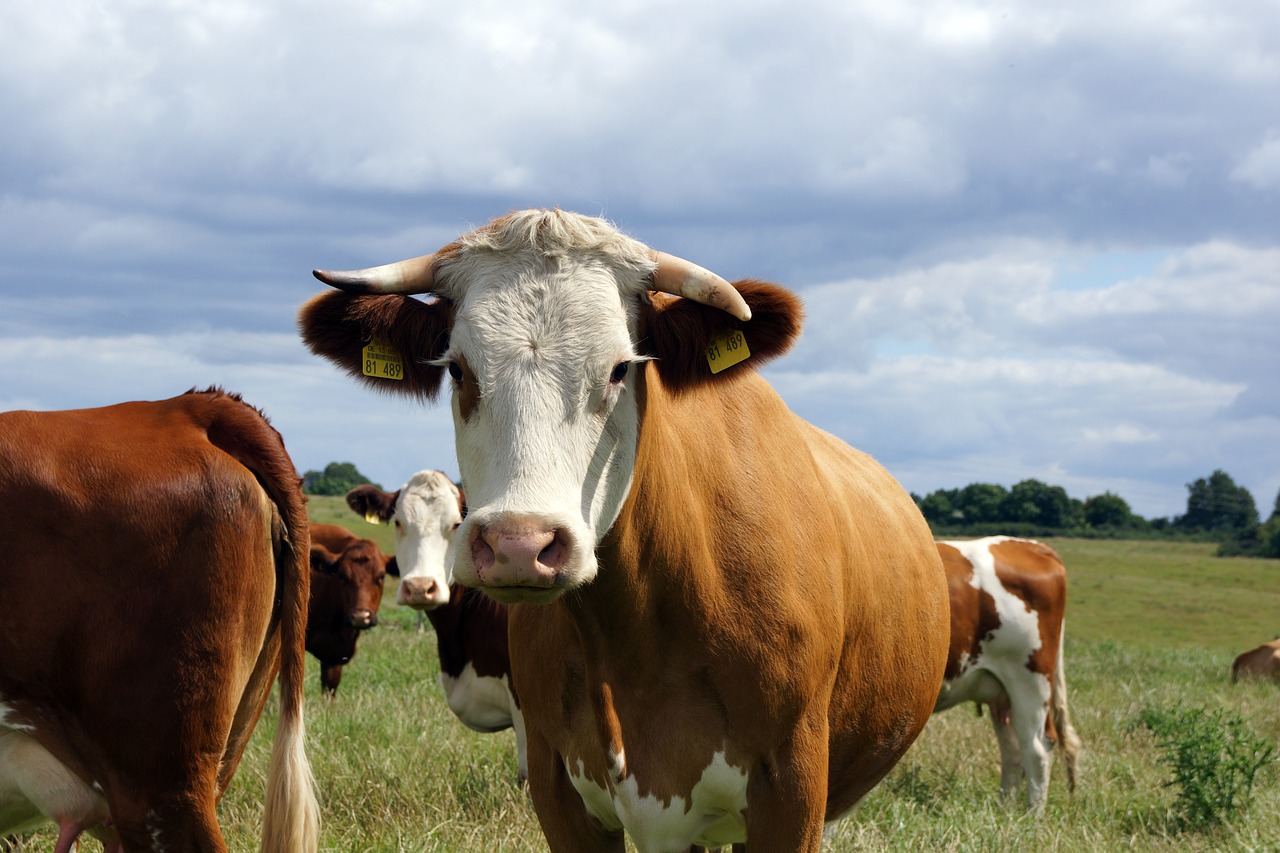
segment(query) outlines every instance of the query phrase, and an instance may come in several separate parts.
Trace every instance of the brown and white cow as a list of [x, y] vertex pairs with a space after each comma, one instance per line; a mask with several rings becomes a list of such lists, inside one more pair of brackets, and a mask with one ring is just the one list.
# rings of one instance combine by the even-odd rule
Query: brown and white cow
[[311, 529], [310, 561], [312, 572], [305, 647], [320, 663], [320, 674], [323, 694], [334, 696], [341, 679], [343, 667], [354, 657], [360, 633], [377, 625], [385, 578], [389, 571], [388, 558], [373, 541], [360, 538], [341, 526], [326, 524], [312, 524]]
[[131, 402], [92, 410], [0, 413], [0, 599], [5, 605], [0, 651], [0, 835], [31, 822], [34, 812], [58, 823], [60, 852], [85, 829], [126, 850], [226, 850], [215, 812], [279, 672], [280, 714], [268, 772], [262, 848], [269, 851], [315, 851], [318, 840], [318, 814], [303, 743], [304, 630], [309, 582], [306, 555], [308, 522], [298, 476], [278, 434], [259, 412], [235, 396], [213, 389], [156, 402]]
[[1280, 638], [1245, 652], [1236, 657], [1231, 668], [1233, 682], [1242, 679], [1268, 679], [1280, 681]]
[[1054, 737], [1064, 752], [1069, 789], [1074, 792], [1080, 742], [1069, 720], [1063, 653], [1063, 633], [1066, 592], [1065, 566], [1052, 548], [1035, 541], [998, 536], [975, 540], [936, 543], [949, 581], [951, 609], [951, 638], [943, 685], [935, 711], [941, 711], [969, 701], [988, 705], [1001, 756], [1001, 792], [1011, 797], [1025, 778], [1028, 805], [1039, 812], [1045, 807]]
[[[889, 771], [917, 736], [933, 709], [946, 658], [947, 595], [936, 547], [910, 496], [876, 462], [795, 416], [752, 367], [785, 351], [800, 331], [801, 303], [785, 288], [751, 279], [731, 285], [707, 270], [649, 248], [601, 221], [553, 209], [507, 215], [427, 257], [353, 273], [317, 273], [322, 280], [348, 290], [317, 296], [300, 313], [302, 335], [313, 350], [381, 389], [431, 399], [450, 375], [458, 461], [469, 510], [455, 541], [454, 578], [510, 605], [510, 660], [527, 727], [530, 792], [551, 850], [623, 850], [625, 830], [642, 852], [746, 842], [758, 850], [817, 851], [825, 822], [845, 813]], [[750, 350], [747, 364], [718, 369]]]
[[462, 521], [466, 504], [460, 491], [443, 472], [429, 470], [417, 472], [398, 492], [388, 493], [366, 483], [347, 493], [347, 503], [356, 513], [370, 521], [394, 524], [397, 549], [410, 557], [402, 570], [397, 602], [425, 614], [435, 631], [440, 667], [440, 681], [449, 709], [470, 729], [481, 732], [495, 732], [511, 728], [515, 730], [519, 779], [527, 779], [527, 754], [523, 718], [511, 678], [508, 638], [507, 608], [478, 591], [452, 583], [452, 559], [447, 553], [455, 531]]

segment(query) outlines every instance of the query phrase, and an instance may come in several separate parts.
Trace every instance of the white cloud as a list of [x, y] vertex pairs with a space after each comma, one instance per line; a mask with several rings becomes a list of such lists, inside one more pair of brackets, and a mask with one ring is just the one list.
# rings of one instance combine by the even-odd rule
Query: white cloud
[[1259, 144], [1247, 153], [1231, 172], [1232, 180], [1260, 189], [1273, 189], [1280, 188], [1280, 134], [1272, 130], [1265, 141]]

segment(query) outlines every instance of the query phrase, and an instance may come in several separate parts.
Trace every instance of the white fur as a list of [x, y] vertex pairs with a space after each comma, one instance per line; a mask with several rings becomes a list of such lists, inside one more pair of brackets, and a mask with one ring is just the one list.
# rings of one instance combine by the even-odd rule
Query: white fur
[[486, 733], [512, 728], [516, 731], [519, 778], [523, 780], [528, 774], [524, 720], [511, 691], [508, 677], [478, 676], [472, 664], [468, 663], [459, 677], [454, 678], [442, 672], [439, 679], [449, 708], [463, 724], [475, 731]]
[[941, 711], [966, 701], [989, 702], [1004, 694], [1009, 698], [1010, 718], [1006, 723], [996, 712], [991, 715], [1001, 753], [1001, 791], [1006, 796], [1011, 796], [1026, 774], [1028, 804], [1035, 810], [1043, 809], [1047, 795], [1051, 745], [1044, 734], [1051, 693], [1050, 679], [1027, 668], [1030, 656], [1041, 647], [1038, 615], [1022, 600], [1005, 589], [997, 577], [991, 548], [1009, 537], [990, 537], [984, 539], [943, 543], [958, 549], [973, 566], [972, 586], [993, 597], [1001, 626], [981, 641], [979, 654], [972, 660], [963, 656], [959, 676], [943, 684], [935, 711]]
[[[435, 581], [440, 594], [439, 605], [449, 601], [449, 586], [452, 580], [452, 557], [450, 550], [456, 526], [462, 522], [458, 490], [444, 473], [432, 470], [417, 471], [401, 489], [395, 508], [395, 549], [401, 588], [409, 580]], [[397, 598], [404, 604], [403, 595]]]
[[[746, 841], [747, 771], [727, 763], [724, 752], [716, 752], [686, 798], [675, 795], [666, 802], [651, 794], [640, 795], [641, 781], [633, 776], [612, 782], [606, 790], [586, 776], [581, 760], [575, 768], [566, 765], [571, 781], [590, 813], [608, 829], [625, 828], [639, 853], [670, 853], [687, 850], [693, 843], [712, 848]], [[614, 767], [625, 767], [625, 760], [620, 756], [612, 756]]]
[[67, 825], [73, 827], [75, 832], [90, 827], [99, 827], [109, 816], [109, 811], [104, 797], [76, 775], [29, 735], [10, 727], [0, 728], [0, 836], [36, 828], [49, 821], [56, 821], [64, 833], [68, 833]]
[[[454, 572], [460, 583], [484, 587], [467, 546], [473, 531], [509, 519], [532, 520], [564, 534], [571, 551], [556, 580], [561, 591], [589, 582], [597, 572], [594, 549], [615, 520], [630, 488], [638, 434], [637, 400], [631, 389], [636, 377], [638, 297], [652, 263], [645, 248], [596, 220], [528, 211], [511, 228], [517, 235], [533, 221], [546, 221], [557, 236], [543, 239], [538, 248], [518, 247], [498, 253], [483, 245], [441, 265], [436, 275], [457, 308], [445, 361], [466, 362], [481, 389], [477, 410], [464, 421], [456, 392], [453, 402], [457, 454], [471, 512], [459, 531]], [[615, 386], [608, 379], [619, 362], [633, 362], [627, 379]], [[513, 242], [499, 235], [496, 245], [506, 247]], [[569, 241], [569, 249], [554, 240]]]

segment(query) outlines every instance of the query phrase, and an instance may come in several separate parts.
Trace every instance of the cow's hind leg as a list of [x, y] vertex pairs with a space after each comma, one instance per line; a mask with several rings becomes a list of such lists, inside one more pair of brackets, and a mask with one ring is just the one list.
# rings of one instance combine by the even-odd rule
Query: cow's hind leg
[[1015, 797], [1020, 789], [1024, 774], [1021, 750], [1011, 722], [1009, 701], [1006, 697], [1001, 696], [990, 703], [990, 715], [999, 750], [1001, 771], [1000, 776], [1000, 789], [1002, 797], [1007, 801]]
[[1010, 718], [1021, 753], [1023, 770], [1027, 780], [1027, 803], [1032, 810], [1039, 812], [1043, 810], [1046, 802], [1052, 756], [1050, 743], [1046, 734], [1046, 722], [1049, 713], [1047, 680], [1043, 691], [1024, 690], [1011, 695]]

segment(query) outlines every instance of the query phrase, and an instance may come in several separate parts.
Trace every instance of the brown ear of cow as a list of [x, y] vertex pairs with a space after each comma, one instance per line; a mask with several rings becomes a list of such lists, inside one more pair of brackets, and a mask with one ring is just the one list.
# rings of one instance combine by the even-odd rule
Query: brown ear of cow
[[[379, 391], [411, 395], [430, 401], [435, 399], [443, 383], [446, 368], [428, 363], [442, 356], [447, 347], [453, 310], [451, 302], [443, 299], [428, 303], [403, 295], [354, 295], [334, 290], [314, 297], [300, 308], [298, 324], [302, 339], [313, 353], [328, 359], [358, 379]], [[383, 340], [400, 355], [404, 377], [400, 380], [365, 375], [363, 349], [376, 338]]]
[[340, 557], [323, 546], [312, 544], [310, 548], [310, 562], [311, 568], [324, 574], [332, 574], [336, 572]]
[[[789, 290], [778, 285], [754, 279], [746, 279], [732, 283], [751, 308], [752, 319], [744, 322], [724, 311], [687, 299], [678, 299], [659, 294], [653, 296], [653, 312], [649, 320], [646, 354], [656, 358], [656, 367], [664, 385], [671, 390], [680, 391], [710, 382], [729, 380], [787, 351], [799, 335], [803, 320], [803, 307], [800, 298]], [[746, 361], [713, 374], [707, 361], [707, 348], [716, 337], [739, 330], [743, 332], [750, 354]]]
[[345, 496], [345, 500], [348, 505], [357, 515], [373, 523], [388, 523], [393, 518], [400, 491], [387, 493], [370, 484], [363, 484], [353, 488]]

